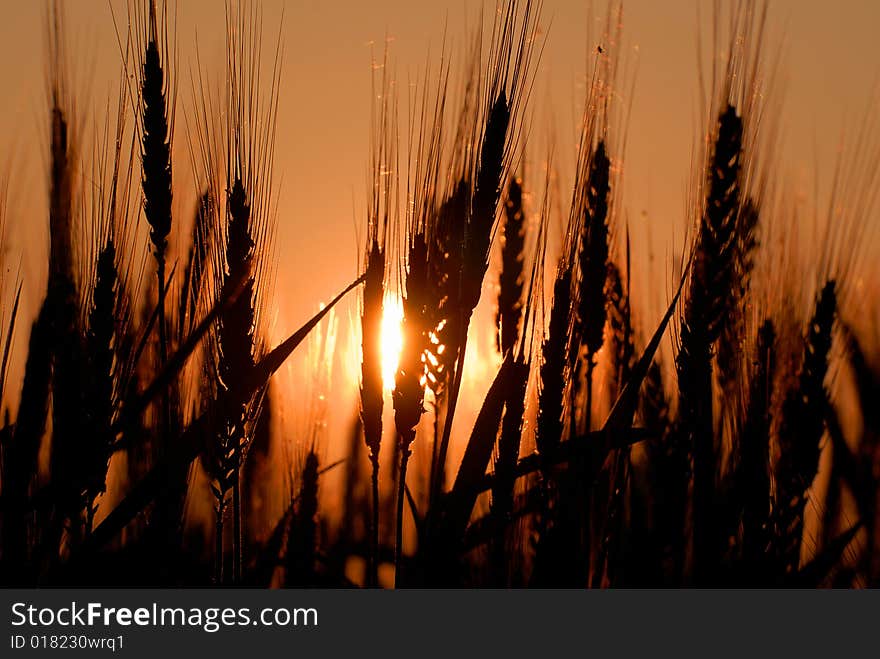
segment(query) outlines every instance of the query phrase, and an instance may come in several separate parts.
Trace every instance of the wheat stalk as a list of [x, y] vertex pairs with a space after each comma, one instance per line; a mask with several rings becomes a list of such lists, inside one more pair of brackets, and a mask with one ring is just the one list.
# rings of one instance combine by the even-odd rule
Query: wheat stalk
[[397, 500], [395, 554], [396, 584], [400, 586], [403, 531], [403, 508], [407, 467], [412, 445], [416, 435], [416, 428], [422, 415], [426, 383], [425, 353], [428, 345], [427, 309], [430, 303], [428, 283], [427, 246], [424, 233], [416, 228], [416, 233], [410, 236], [406, 260], [406, 294], [403, 300], [403, 314], [402, 329], [403, 343], [392, 396], [400, 459]]
[[497, 336], [496, 338], [498, 350], [503, 354], [513, 349], [518, 340], [521, 321], [524, 264], [525, 218], [523, 203], [522, 181], [516, 177], [512, 177], [509, 184], [504, 210], [505, 219], [502, 232], [502, 264], [499, 279], [499, 290], [496, 317]]
[[825, 403], [827, 395], [825, 384], [837, 305], [836, 282], [829, 279], [818, 294], [803, 344], [803, 355], [796, 387], [786, 395], [781, 412], [779, 439], [781, 454], [775, 470], [776, 490], [774, 502], [774, 519], [779, 567], [787, 575], [798, 569], [804, 526], [804, 512], [808, 498], [808, 492], [818, 470], [820, 442], [825, 430]]
[[733, 279], [733, 253], [740, 188], [739, 175], [741, 159], [743, 124], [733, 105], [728, 105], [719, 115], [714, 147], [709, 159], [707, 197], [698, 235], [690, 286], [682, 320], [679, 354], [677, 360], [679, 391], [679, 415], [682, 432], [693, 452], [694, 552], [694, 569], [697, 581], [707, 577], [713, 542], [712, 517], [716, 461], [712, 403], [712, 350], [726, 319]]

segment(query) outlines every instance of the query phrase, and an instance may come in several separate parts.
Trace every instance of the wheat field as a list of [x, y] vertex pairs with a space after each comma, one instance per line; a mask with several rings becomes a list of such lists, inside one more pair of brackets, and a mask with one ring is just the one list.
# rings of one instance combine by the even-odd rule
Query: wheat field
[[[320, 233], [330, 218], [292, 219], [282, 205], [277, 132], [287, 120], [283, 29], [264, 18], [259, 1], [225, 0], [223, 58], [181, 58], [175, 2], [132, 0], [111, 6], [119, 82], [109, 97], [93, 104], [66, 30], [70, 2], [45, 2], [45, 87], [40, 154], [17, 155], [45, 161], [45, 219], [13, 202], [17, 168], [0, 171], [2, 365], [0, 369], [0, 574], [6, 586], [613, 588], [639, 586], [873, 587], [880, 581], [880, 428], [875, 412], [880, 383], [877, 251], [880, 225], [880, 105], [876, 96], [807, 192], [790, 179], [781, 146], [786, 127], [808, 109], [787, 106], [772, 3], [749, 0], [717, 2], [697, 42], [711, 53], [693, 80], [699, 102], [679, 218], [685, 240], [659, 255], [624, 190], [636, 68], [623, 3], [595, 7], [571, 149], [556, 148], [565, 112], [547, 122], [539, 112], [543, 54], [552, 36], [541, 0], [502, 0], [427, 52], [417, 74], [398, 70], [393, 40], [371, 46], [370, 96], [344, 109], [370, 116], [361, 154], [367, 174], [365, 203], [355, 211], [356, 269], [333, 280], [278, 275], [298, 254], [279, 234], [293, 230]], [[15, 251], [9, 229], [45, 224], [48, 241], [37, 265]], [[277, 312], [289, 295], [307, 296], [313, 311], [290, 326]]]

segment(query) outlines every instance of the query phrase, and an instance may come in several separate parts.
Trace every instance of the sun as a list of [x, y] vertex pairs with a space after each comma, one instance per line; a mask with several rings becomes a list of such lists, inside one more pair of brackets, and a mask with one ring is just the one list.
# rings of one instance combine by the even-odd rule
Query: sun
[[383, 384], [386, 390], [393, 390], [401, 352], [403, 345], [403, 337], [401, 324], [403, 319], [403, 309], [401, 299], [396, 295], [388, 294], [385, 298], [383, 304], [383, 315], [381, 327], [381, 351]]

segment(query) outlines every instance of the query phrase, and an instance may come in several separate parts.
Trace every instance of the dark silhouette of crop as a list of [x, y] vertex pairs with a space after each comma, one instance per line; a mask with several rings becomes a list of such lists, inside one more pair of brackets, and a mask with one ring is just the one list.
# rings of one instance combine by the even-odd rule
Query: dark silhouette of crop
[[[880, 337], [865, 319], [878, 297], [861, 277], [880, 155], [871, 135], [842, 160], [821, 245], [800, 242], [790, 208], [767, 190], [786, 184], [767, 153], [773, 141], [763, 85], [764, 6], [736, 0], [718, 46], [725, 68], [712, 76], [688, 201], [689, 239], [668, 281], [643, 280], [633, 246], [644, 240], [622, 206], [625, 134], [618, 77], [623, 9], [613, 3], [599, 47], [592, 53], [568, 207], [557, 213], [551, 159], [542, 185], [525, 165], [530, 100], [543, 44], [539, 1], [501, 0], [489, 26], [479, 25], [460, 63], [447, 52], [411, 88], [410, 117], [402, 122], [389, 50], [372, 89], [368, 208], [361, 219], [359, 274], [298, 329], [275, 344], [268, 330], [275, 299], [276, 224], [289, 219], [276, 208], [275, 133], [279, 121], [281, 38], [263, 34], [259, 3], [228, 0], [225, 59], [218, 87], [204, 62], [195, 62], [184, 129], [176, 128], [178, 62], [171, 13], [161, 0], [131, 2], [130, 34], [120, 36], [122, 74], [118, 102], [90, 144], [79, 142], [82, 108], [68, 81], [60, 2], [49, 3], [46, 289], [2, 280], [0, 391], [0, 580], [14, 586], [144, 586], [357, 587], [874, 586], [880, 583], [880, 527], [877, 523]], [[320, 364], [292, 395], [271, 378], [304, 343]], [[334, 308], [351, 292], [359, 304], [352, 318], [352, 357], [335, 346]], [[328, 416], [351, 420], [341, 461], [326, 458]], [[307, 432], [293, 437], [283, 423], [291, 395], [311, 403]], [[466, 378], [478, 358], [488, 374], [484, 394], [472, 396]], [[193, 189], [183, 187], [175, 139], [189, 147]], [[356, 393], [330, 380], [336, 365], [354, 373]], [[319, 281], [286, 282], [319, 298], [331, 291]], [[467, 347], [483, 330], [495, 343], [487, 356]], [[7, 214], [4, 184], [0, 186], [0, 239], [6, 240]], [[24, 317], [27, 295], [34, 296], [34, 317]], [[646, 310], [662, 299], [660, 317]]]

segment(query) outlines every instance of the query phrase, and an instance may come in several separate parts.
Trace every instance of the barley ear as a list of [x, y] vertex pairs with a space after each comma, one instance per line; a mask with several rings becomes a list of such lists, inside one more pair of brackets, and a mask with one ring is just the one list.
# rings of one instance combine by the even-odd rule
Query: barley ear
[[783, 403], [779, 431], [780, 457], [776, 467], [776, 494], [774, 502], [775, 543], [781, 576], [792, 574], [797, 570], [804, 530], [804, 514], [810, 488], [818, 470], [820, 442], [825, 431], [826, 378], [837, 306], [836, 282], [830, 279], [823, 287], [816, 301], [805, 339], [801, 367], [796, 388], [788, 393]]
[[715, 544], [712, 510], [717, 465], [712, 407], [712, 350], [725, 321], [731, 293], [734, 260], [735, 228], [739, 199], [739, 174], [741, 161], [743, 125], [733, 106], [729, 104], [719, 117], [716, 136], [709, 162], [705, 208], [699, 227], [689, 290], [681, 325], [680, 347], [677, 363], [679, 390], [680, 425], [686, 442], [693, 452], [693, 495], [694, 571], [697, 582], [711, 578]]
[[498, 350], [502, 355], [513, 349], [517, 342], [521, 325], [524, 264], [525, 232], [525, 221], [522, 184], [520, 179], [513, 177], [508, 186], [507, 198], [504, 209], [503, 239], [501, 256], [502, 263], [499, 281], [498, 307], [496, 314], [497, 342]]

